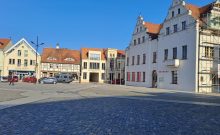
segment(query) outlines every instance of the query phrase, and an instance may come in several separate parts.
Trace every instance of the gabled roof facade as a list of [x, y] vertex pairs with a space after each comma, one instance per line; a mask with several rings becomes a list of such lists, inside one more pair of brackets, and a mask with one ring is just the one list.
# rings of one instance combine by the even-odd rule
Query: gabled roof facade
[[105, 51], [105, 49], [95, 48], [81, 48], [81, 59], [90, 59], [88, 58], [89, 56], [88, 57], [89, 51], [94, 51], [101, 52], [101, 60], [106, 60]]
[[52, 48], [44, 48], [43, 51], [41, 59], [42, 63], [49, 63], [66, 64], [80, 64], [80, 51], [67, 49], [63, 49], [59, 48], [60, 49]]
[[[26, 43], [27, 47], [28, 45], [36, 54], [36, 50], [28, 43], [26, 39], [23, 38], [15, 44], [13, 45], [4, 52], [7, 53], [9, 52], [17, 46], [21, 44], [22, 42]], [[39, 55], [40, 57], [40, 55], [37, 51], [37, 55]]]

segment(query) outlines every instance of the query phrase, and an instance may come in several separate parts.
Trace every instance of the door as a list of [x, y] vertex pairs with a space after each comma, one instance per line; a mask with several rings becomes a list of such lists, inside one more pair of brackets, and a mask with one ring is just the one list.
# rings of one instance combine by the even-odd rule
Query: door
[[152, 88], [157, 88], [157, 71], [155, 70], [153, 70], [152, 75]]

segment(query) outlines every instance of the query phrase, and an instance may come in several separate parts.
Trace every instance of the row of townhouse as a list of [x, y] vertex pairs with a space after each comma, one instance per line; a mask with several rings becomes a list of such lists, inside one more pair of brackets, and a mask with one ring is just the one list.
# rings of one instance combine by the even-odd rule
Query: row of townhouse
[[10, 39], [0, 39], [0, 76], [7, 76], [13, 73], [17, 75], [21, 79], [25, 76], [36, 76], [37, 78], [44, 77], [52, 77], [60, 73], [68, 73], [73, 74], [74, 80], [78, 80], [82, 82], [89, 82], [110, 83], [114, 80], [120, 79], [124, 79], [125, 75], [125, 52], [120, 50], [115, 49], [111, 49], [83, 48], [80, 51], [76, 50], [72, 50], [64, 48], [60, 48], [58, 43], [56, 48], [44, 48], [41, 56], [24, 38], [13, 45]]
[[203, 7], [199, 7], [191, 4], [187, 4], [184, 0], [173, 0], [166, 17], [163, 23], [159, 24], [156, 24], [145, 22], [142, 16], [138, 17], [135, 29], [132, 35], [132, 39], [129, 45], [126, 49], [126, 85], [149, 87], [196, 92], [220, 92], [219, 86], [220, 80], [220, 73], [218, 67], [220, 63], [220, 1], [218, 0]]

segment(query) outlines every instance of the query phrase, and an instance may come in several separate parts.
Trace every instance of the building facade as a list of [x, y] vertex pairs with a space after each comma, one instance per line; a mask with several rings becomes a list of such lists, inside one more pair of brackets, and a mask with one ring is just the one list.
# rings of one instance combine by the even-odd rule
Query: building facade
[[25, 76], [36, 76], [37, 78], [41, 77], [39, 75], [39, 67], [36, 66], [36, 55], [38, 59], [38, 63], [40, 63], [40, 56], [39, 54], [23, 37], [22, 39], [15, 44], [12, 44], [8, 46], [4, 49], [3, 53], [3, 69], [2, 76], [7, 76], [13, 73], [17, 75], [19, 79], [21, 79]]
[[87, 83], [91, 82], [104, 83], [105, 81], [106, 73], [105, 75], [106, 59], [105, 51], [104, 49], [92, 48], [82, 48], [81, 51], [81, 79], [80, 77], [81, 83]]
[[10, 39], [1, 38], [0, 41], [0, 77], [3, 76], [4, 62], [4, 52], [8, 47], [12, 45], [12, 44]]
[[41, 77], [52, 77], [60, 73], [69, 73], [73, 75], [74, 79], [74, 80], [78, 80], [80, 75], [80, 51], [74, 50], [58, 48], [60, 47], [58, 46], [55, 48], [44, 48], [43, 50], [42, 57], [41, 62], [42, 60], [41, 67]]
[[219, 92], [218, 68], [220, 54], [219, 50], [220, 42], [220, 37], [219, 33], [220, 29], [220, 3], [218, 0], [203, 7], [199, 7], [191, 4], [187, 4], [184, 0], [173, 0], [166, 17], [163, 23], [159, 24], [156, 24], [145, 22], [142, 16], [138, 17], [137, 21], [130, 45], [126, 48], [126, 85], [161, 88], [166, 89], [187, 91], [194, 92]]
[[113, 83], [114, 80], [122, 80], [118, 82], [121, 84], [124, 82], [125, 76], [125, 51], [121, 50], [113, 49], [109, 48], [105, 50], [106, 60], [106, 78], [105, 82], [110, 84]]

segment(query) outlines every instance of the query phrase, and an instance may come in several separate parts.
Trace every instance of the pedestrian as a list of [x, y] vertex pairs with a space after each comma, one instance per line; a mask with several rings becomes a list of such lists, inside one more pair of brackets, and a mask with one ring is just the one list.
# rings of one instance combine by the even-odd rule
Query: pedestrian
[[9, 79], [10, 79], [10, 81], [9, 85], [14, 85], [14, 74], [12, 73]]

